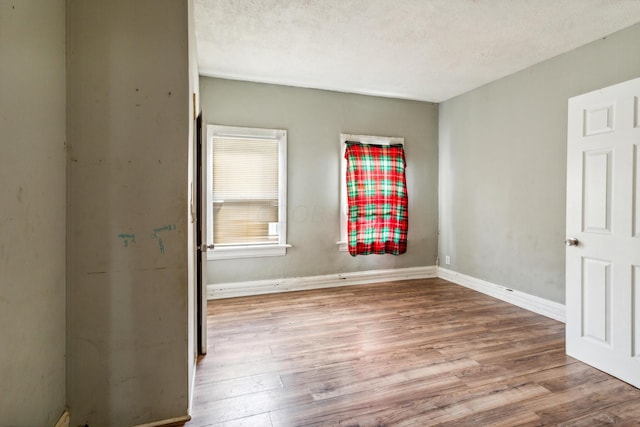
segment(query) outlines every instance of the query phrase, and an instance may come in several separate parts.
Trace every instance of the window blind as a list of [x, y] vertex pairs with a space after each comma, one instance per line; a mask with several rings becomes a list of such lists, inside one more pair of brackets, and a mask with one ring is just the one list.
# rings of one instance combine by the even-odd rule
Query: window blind
[[213, 235], [215, 244], [260, 244], [277, 243], [279, 238], [277, 226], [273, 224], [278, 222], [279, 172], [279, 140], [264, 138], [214, 137], [212, 147], [212, 175], [214, 226]]

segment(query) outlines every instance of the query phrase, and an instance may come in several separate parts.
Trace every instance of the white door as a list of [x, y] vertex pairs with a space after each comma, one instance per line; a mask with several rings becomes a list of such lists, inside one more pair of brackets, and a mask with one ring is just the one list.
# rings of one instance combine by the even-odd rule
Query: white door
[[207, 219], [206, 208], [208, 205], [208, 197], [206, 181], [207, 177], [208, 157], [206, 139], [206, 127], [204, 121], [203, 114], [201, 113], [197, 116], [196, 126], [197, 130], [196, 136], [197, 140], [196, 157], [196, 165], [197, 169], [196, 180], [196, 191], [197, 195], [196, 210], [196, 220], [197, 271], [196, 308], [198, 339], [198, 350], [199, 354], [207, 354], [207, 251], [210, 247], [207, 241], [208, 236], [207, 229]]
[[640, 78], [569, 99], [568, 115], [567, 190], [566, 307], [566, 348], [567, 354], [640, 388], [640, 175], [639, 171], [640, 119]]

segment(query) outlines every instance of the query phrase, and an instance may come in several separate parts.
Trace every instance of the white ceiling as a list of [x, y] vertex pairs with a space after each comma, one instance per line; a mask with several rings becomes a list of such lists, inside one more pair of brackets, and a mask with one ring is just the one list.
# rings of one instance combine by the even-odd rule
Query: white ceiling
[[194, 8], [199, 66], [201, 75], [436, 102], [440, 102], [640, 22], [640, 0], [195, 0]]

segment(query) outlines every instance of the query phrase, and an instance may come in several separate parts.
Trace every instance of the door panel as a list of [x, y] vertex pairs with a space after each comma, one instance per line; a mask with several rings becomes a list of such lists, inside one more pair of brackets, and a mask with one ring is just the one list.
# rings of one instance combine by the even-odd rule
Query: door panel
[[633, 185], [634, 185], [634, 190], [633, 192], [634, 196], [633, 215], [634, 219], [633, 224], [633, 229], [632, 233], [636, 238], [640, 238], [640, 174], [638, 170], [640, 163], [640, 153], [638, 149], [638, 145], [634, 144], [632, 148], [633, 164], [633, 175], [635, 178]]
[[599, 106], [594, 107], [592, 106], [584, 109], [584, 135], [585, 137], [614, 131], [613, 122], [613, 105], [608, 105], [603, 107]]
[[611, 209], [611, 165], [612, 151], [602, 151], [586, 152], [584, 155], [584, 204], [583, 208], [584, 224], [583, 230], [587, 232], [610, 233]]
[[638, 101], [640, 94], [640, 78], [631, 81], [569, 99], [567, 162], [567, 237], [577, 238], [577, 245], [568, 246], [566, 252], [566, 266], [567, 354], [577, 358], [636, 386], [640, 386], [640, 297], [639, 271], [640, 261], [640, 201], [638, 169], [639, 160], [637, 146], [640, 140]]
[[632, 329], [633, 327], [632, 335], [633, 339], [632, 356], [636, 358], [640, 358], [640, 285], [640, 266], [634, 265], [632, 273], [632, 311], [631, 309], [632, 317]]
[[593, 340], [602, 345], [610, 346], [611, 310], [610, 311], [611, 269], [611, 263], [603, 261], [583, 258], [583, 276], [582, 281], [583, 285], [582, 292], [583, 297], [582, 330], [582, 336]]

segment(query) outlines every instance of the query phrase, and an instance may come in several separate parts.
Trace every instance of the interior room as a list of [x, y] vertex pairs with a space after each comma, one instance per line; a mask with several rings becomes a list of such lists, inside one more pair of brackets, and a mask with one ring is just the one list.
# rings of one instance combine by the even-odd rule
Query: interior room
[[[364, 1], [84, 0], [0, 0], [0, 385], [0, 426], [62, 426], [511, 425], [599, 425], [640, 421], [640, 326], [636, 278], [640, 276], [638, 151], [640, 54], [640, 3], [632, 0], [519, 1], [503, 0]], [[220, 242], [220, 213], [233, 204], [217, 191], [199, 147], [240, 136], [250, 140], [278, 140], [279, 186], [262, 229], [268, 242], [258, 249]], [[408, 224], [399, 252], [352, 254], [348, 151], [352, 147], [402, 147]], [[596, 147], [583, 152], [571, 145], [582, 138], [603, 141], [628, 124], [620, 152]], [[623, 269], [601, 252], [584, 252], [620, 230], [629, 236], [604, 246], [616, 248]], [[582, 341], [614, 348], [623, 340], [626, 360], [598, 354], [593, 361]], [[234, 359], [260, 360], [260, 355], [289, 365], [233, 364]], [[330, 364], [336, 377], [312, 377]], [[366, 370], [376, 361], [388, 365], [389, 371]], [[494, 343], [496, 353], [483, 353], [482, 342]], [[631, 183], [628, 188], [618, 184], [619, 175]], [[619, 221], [636, 221], [622, 231]]]

